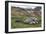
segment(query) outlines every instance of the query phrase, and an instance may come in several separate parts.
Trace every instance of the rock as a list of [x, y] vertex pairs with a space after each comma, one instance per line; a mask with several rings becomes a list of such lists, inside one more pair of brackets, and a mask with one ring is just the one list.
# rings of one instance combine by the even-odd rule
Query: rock
[[32, 24], [35, 23], [33, 24], [38, 23], [38, 19], [35, 17], [30, 17], [24, 20], [25, 24], [26, 23]]
[[19, 22], [23, 21], [19, 18], [14, 19], [17, 21], [15, 22]]

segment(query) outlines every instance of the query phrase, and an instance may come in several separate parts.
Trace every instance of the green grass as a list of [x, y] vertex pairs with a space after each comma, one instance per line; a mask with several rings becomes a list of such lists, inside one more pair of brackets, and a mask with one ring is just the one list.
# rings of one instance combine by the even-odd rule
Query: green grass
[[[29, 18], [26, 16], [14, 16], [16, 17], [11, 17], [11, 28], [27, 28], [31, 27], [29, 28], [41, 27], [41, 18], [42, 17], [38, 16], [39, 23], [37, 24], [28, 24], [23, 22], [23, 21], [25, 18]], [[22, 22], [16, 22], [16, 18], [19, 18]]]

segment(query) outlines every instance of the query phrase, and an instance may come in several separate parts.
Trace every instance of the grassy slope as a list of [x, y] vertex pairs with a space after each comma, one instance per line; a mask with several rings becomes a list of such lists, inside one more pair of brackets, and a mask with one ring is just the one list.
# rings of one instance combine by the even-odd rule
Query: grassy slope
[[[16, 17], [11, 17], [11, 28], [28, 28], [28, 27], [33, 27], [34, 28], [34, 27], [40, 27], [41, 26], [41, 21], [39, 21], [39, 23], [38, 24], [26, 24], [24, 22], [16, 22], [16, 18], [19, 18], [19, 19], [23, 20], [28, 17], [26, 15], [27, 15], [27, 13], [26, 14], [24, 14], [26, 12], [24, 11], [24, 13], [23, 13], [23, 10], [21, 9], [22, 10], [16, 11], [16, 9], [13, 7], [13, 9], [11, 10], [11, 15]], [[37, 16], [38, 17], [38, 20], [41, 20], [41, 17]], [[19, 16], [19, 15], [23, 14], [24, 16]], [[28, 15], [31, 16], [31, 15]], [[19, 13], [18, 12], [19, 12]], [[32, 14], [32, 13], [31, 14]], [[34, 15], [34, 14], [33, 14]], [[17, 16], [18, 15], [18, 16]]]
[[[16, 22], [16, 18], [20, 18], [21, 20], [25, 20], [24, 19], [28, 17], [26, 16], [18, 16], [20, 17], [16, 16], [14, 17], [12, 17], [11, 21], [11, 25], [12, 27], [10, 28], [26, 28], [31, 27], [35, 28], [36, 27], [40, 27], [41, 25], [41, 23], [40, 20], [38, 24], [26, 24], [23, 22]], [[37, 18], [40, 19], [40, 17]]]

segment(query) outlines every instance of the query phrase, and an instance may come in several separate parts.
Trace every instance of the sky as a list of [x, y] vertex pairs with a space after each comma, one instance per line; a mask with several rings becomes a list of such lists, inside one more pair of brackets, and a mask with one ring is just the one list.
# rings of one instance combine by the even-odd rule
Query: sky
[[20, 3], [11, 3], [11, 6], [23, 8], [28, 8], [28, 9], [32, 8], [33, 9], [38, 6], [41, 6], [37, 4], [32, 4]]

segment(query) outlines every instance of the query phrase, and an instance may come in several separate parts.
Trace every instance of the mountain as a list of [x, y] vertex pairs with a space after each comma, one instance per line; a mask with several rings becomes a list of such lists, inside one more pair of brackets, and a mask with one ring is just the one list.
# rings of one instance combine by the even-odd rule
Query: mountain
[[[41, 12], [37, 6], [35, 9], [26, 9], [28, 8], [24, 9], [26, 8], [15, 7], [11, 7], [11, 15], [14, 16], [20, 16], [18, 15], [23, 16], [34, 16], [39, 15], [40, 16], [39, 12], [40, 13]], [[37, 11], [37, 9], [38, 9], [38, 10]]]

